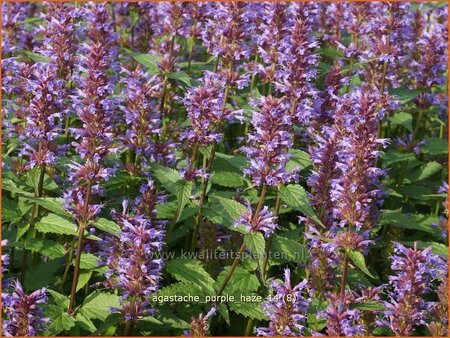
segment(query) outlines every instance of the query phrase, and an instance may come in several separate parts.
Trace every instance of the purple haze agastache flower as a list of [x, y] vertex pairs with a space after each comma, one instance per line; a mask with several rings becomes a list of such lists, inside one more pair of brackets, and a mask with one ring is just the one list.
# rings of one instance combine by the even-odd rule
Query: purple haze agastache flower
[[442, 205], [444, 209], [444, 213], [439, 219], [439, 223], [438, 225], [441, 231], [441, 236], [445, 239], [447, 238], [448, 234], [448, 227], [449, 209], [448, 211], [449, 200], [448, 195], [449, 197], [449, 187], [448, 183], [444, 181], [438, 191], [438, 193], [442, 194], [446, 194], [446, 197], [442, 203]]
[[328, 294], [329, 304], [325, 311], [321, 315], [321, 317], [326, 318], [327, 322], [326, 331], [328, 336], [332, 336], [336, 337], [341, 336], [363, 336], [365, 331], [361, 319], [361, 313], [358, 309], [351, 310], [350, 305], [354, 303], [355, 299], [352, 293], [348, 291], [343, 296], [336, 294]]
[[9, 48], [3, 49], [5, 47], [11, 46], [14, 50], [19, 49], [23, 49], [31, 51], [34, 49], [37, 41], [35, 32], [36, 28], [31, 30], [25, 29], [25, 25], [19, 23], [29, 18], [36, 17], [41, 10], [40, 6], [36, 3], [30, 2], [2, 2], [2, 49], [3, 53], [7, 52]]
[[45, 36], [41, 53], [50, 58], [51, 62], [57, 66], [57, 70], [58, 78], [68, 81], [75, 67], [77, 47], [76, 30], [76, 20], [80, 18], [80, 10], [72, 5], [63, 3], [51, 2], [47, 3], [48, 11], [45, 17], [46, 21]]
[[312, 106], [311, 99], [317, 95], [317, 91], [313, 84], [313, 81], [317, 75], [317, 71], [314, 67], [318, 64], [318, 54], [314, 54], [314, 49], [318, 47], [318, 43], [312, 35], [310, 24], [300, 11], [293, 16], [289, 24], [286, 28], [290, 33], [280, 41], [278, 63], [275, 76], [275, 87], [279, 92], [283, 93], [290, 102], [290, 107], [287, 112], [292, 117], [293, 121], [307, 121], [311, 113]]
[[292, 124], [291, 116], [287, 112], [287, 108], [282, 100], [271, 96], [262, 98], [254, 104], [262, 109], [253, 113], [252, 120], [253, 132], [248, 135], [248, 146], [242, 147], [242, 151], [250, 158], [250, 167], [243, 170], [244, 174], [252, 179], [253, 183], [258, 186], [265, 185], [276, 187], [279, 183], [284, 184], [298, 180], [298, 169], [288, 172], [286, 169], [286, 165], [289, 158], [288, 153], [288, 149], [293, 145], [293, 136], [290, 131]]
[[62, 80], [58, 79], [56, 66], [52, 64], [45, 64], [37, 63], [30, 68], [31, 73], [27, 81], [25, 87], [28, 93], [27, 95], [31, 97], [25, 119], [25, 128], [20, 136], [24, 145], [20, 154], [27, 156], [29, 160], [26, 167], [30, 169], [36, 166], [52, 165], [56, 162], [57, 148], [56, 140], [61, 132], [60, 119], [63, 108], [62, 99], [64, 92], [64, 84]]
[[264, 310], [270, 320], [268, 327], [261, 327], [255, 329], [258, 336], [301, 336], [305, 328], [306, 314], [310, 303], [309, 299], [305, 299], [303, 293], [307, 283], [306, 279], [293, 287], [291, 283], [291, 275], [290, 271], [287, 267], [284, 271], [284, 284], [274, 280], [269, 287], [275, 293], [271, 296], [271, 300], [267, 301], [263, 306]]
[[217, 74], [207, 71], [204, 75], [201, 85], [192, 89], [188, 90], [185, 96], [181, 101], [185, 106], [191, 125], [189, 128], [180, 134], [180, 140], [185, 141], [192, 146], [197, 145], [208, 146], [221, 140], [223, 136], [221, 129], [222, 125], [228, 120], [232, 119], [233, 115], [232, 111], [224, 106], [225, 90], [226, 84]]
[[433, 336], [440, 336], [438, 337], [448, 336], [448, 320], [449, 316], [448, 309], [448, 266], [445, 264], [443, 264], [440, 274], [439, 279], [441, 283], [439, 285], [436, 292], [438, 296], [439, 301], [432, 305], [431, 311], [433, 320], [427, 325], [430, 332]]
[[65, 204], [67, 209], [74, 213], [76, 218], [85, 222], [93, 219], [101, 209], [99, 205], [89, 205], [90, 196], [100, 191], [99, 182], [109, 177], [111, 170], [103, 168], [102, 160], [110, 153], [113, 139], [112, 130], [114, 126], [112, 117], [115, 106], [115, 101], [109, 97], [113, 93], [114, 87], [113, 78], [108, 75], [109, 69], [117, 70], [117, 54], [116, 37], [105, 5], [92, 3], [86, 11], [87, 20], [89, 25], [88, 35], [91, 43], [87, 46], [87, 55], [81, 59], [80, 69], [87, 74], [82, 80], [82, 88], [79, 92], [79, 102], [74, 102], [77, 106], [77, 114], [84, 126], [80, 129], [71, 129], [77, 138], [81, 138], [81, 143], [73, 142], [76, 151], [84, 161], [82, 165], [75, 164], [71, 166], [72, 171], [69, 175], [69, 179], [75, 188], [69, 189], [65, 194]]
[[[332, 180], [331, 198], [335, 205], [334, 213], [336, 218], [340, 220], [340, 226], [348, 225], [353, 226], [358, 230], [362, 228], [369, 229], [374, 227], [378, 214], [379, 207], [382, 203], [383, 192], [380, 179], [385, 172], [375, 166], [376, 161], [380, 154], [379, 147], [387, 142], [377, 138], [377, 128], [379, 120], [383, 116], [383, 112], [380, 108], [381, 103], [379, 95], [375, 92], [357, 90], [352, 93], [344, 96], [338, 106], [338, 111], [336, 115], [335, 129], [342, 133], [339, 146], [337, 167], [340, 172], [338, 178]], [[339, 110], [341, 104], [351, 109]]]
[[248, 232], [255, 232], [260, 231], [264, 233], [265, 237], [269, 237], [274, 231], [277, 226], [276, 222], [276, 218], [270, 210], [265, 205], [258, 214], [254, 216], [252, 208], [249, 206], [247, 212], [243, 216], [236, 220], [235, 226], [244, 225]]
[[215, 315], [217, 311], [215, 307], [212, 307], [205, 316], [202, 312], [198, 317], [193, 317], [191, 323], [191, 327], [189, 331], [184, 331], [184, 336], [195, 337], [203, 337], [208, 336], [210, 323], [209, 322], [211, 317]]
[[436, 279], [442, 277], [442, 273], [446, 268], [446, 263], [439, 256], [432, 254], [431, 247], [421, 250], [417, 249], [417, 243], [414, 243], [414, 248], [408, 248], [398, 243], [394, 243], [394, 252], [391, 267], [396, 274], [389, 276], [391, 290], [388, 292], [390, 300], [385, 303], [386, 309], [384, 313], [385, 320], [379, 322], [381, 325], [389, 327], [396, 335], [403, 336], [408, 336], [413, 334], [416, 326], [425, 324], [432, 304], [424, 299], [424, 296], [430, 292], [432, 284]]
[[43, 309], [38, 305], [46, 303], [48, 299], [45, 288], [35, 291], [28, 295], [24, 291], [21, 284], [18, 280], [11, 281], [9, 293], [2, 293], [2, 304], [6, 317], [3, 322], [3, 333], [7, 336], [20, 336], [18, 337], [34, 336], [43, 332], [49, 320], [50, 319], [44, 317]]
[[248, 58], [250, 54], [250, 49], [246, 40], [249, 30], [248, 28], [249, 24], [246, 15], [249, 13], [245, 10], [249, 3], [241, 2], [213, 2], [208, 3], [207, 12], [208, 18], [205, 23], [206, 27], [202, 35], [203, 44], [207, 49], [209, 53], [223, 60], [224, 64], [227, 64]]
[[2, 275], [2, 277], [4, 272], [8, 271], [9, 261], [9, 255], [3, 253], [4, 251], [3, 247], [6, 247], [8, 243], [8, 242], [6, 239], [1, 241], [2, 250], [1, 261], [2, 265], [1, 263], [2, 271], [1, 269]]

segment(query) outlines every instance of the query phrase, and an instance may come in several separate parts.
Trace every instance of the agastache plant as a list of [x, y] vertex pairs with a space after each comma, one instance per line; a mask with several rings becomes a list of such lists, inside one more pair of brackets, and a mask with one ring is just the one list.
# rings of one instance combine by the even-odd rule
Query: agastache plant
[[73, 129], [76, 138], [81, 138], [80, 142], [73, 142], [76, 151], [83, 160], [82, 164], [75, 163], [71, 164], [70, 169], [69, 179], [74, 188], [68, 190], [65, 195], [66, 208], [71, 211], [78, 223], [78, 241], [75, 259], [75, 266], [68, 312], [72, 315], [75, 298], [76, 288], [78, 281], [80, 259], [82, 254], [84, 231], [88, 224], [94, 219], [101, 209], [101, 205], [92, 203], [92, 195], [100, 193], [100, 183], [111, 175], [111, 170], [104, 167], [102, 162], [109, 152], [112, 144], [112, 113], [115, 105], [113, 99], [109, 98], [113, 91], [114, 87], [108, 72], [116, 63], [117, 48], [115, 44], [115, 38], [105, 5], [99, 4], [93, 4], [86, 13], [90, 26], [89, 31], [90, 43], [87, 47], [88, 52], [82, 61], [81, 67], [86, 73], [80, 93], [80, 107], [77, 113], [84, 126], [80, 129]]

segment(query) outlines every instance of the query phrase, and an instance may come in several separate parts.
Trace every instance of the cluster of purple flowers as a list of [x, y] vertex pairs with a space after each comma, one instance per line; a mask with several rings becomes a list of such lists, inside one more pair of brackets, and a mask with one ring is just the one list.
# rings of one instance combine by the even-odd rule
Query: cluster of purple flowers
[[302, 336], [305, 332], [305, 328], [306, 314], [310, 303], [303, 294], [307, 281], [305, 280], [294, 286], [291, 283], [291, 275], [290, 271], [287, 267], [284, 271], [285, 282], [273, 281], [270, 287], [274, 293], [269, 301], [264, 304], [264, 309], [270, 320], [268, 326], [257, 328], [256, 332], [258, 336]]
[[243, 216], [236, 220], [235, 226], [244, 225], [248, 232], [255, 232], [262, 231], [266, 237], [269, 237], [275, 230], [277, 226], [276, 222], [276, 218], [266, 205], [258, 212], [253, 213], [253, 209], [249, 206], [248, 210]]
[[255, 102], [255, 106], [260, 107], [260, 111], [254, 111], [252, 119], [253, 132], [248, 135], [248, 145], [241, 149], [250, 158], [250, 167], [244, 170], [244, 174], [250, 177], [255, 185], [259, 186], [266, 185], [275, 187], [279, 184], [285, 184], [298, 179], [298, 171], [294, 170], [289, 173], [286, 169], [286, 164], [289, 158], [288, 153], [288, 149], [293, 145], [293, 136], [290, 131], [292, 123], [291, 117], [287, 112], [287, 106], [284, 100], [270, 96], [268, 97], [262, 97], [259, 102]]
[[47, 294], [45, 288], [37, 290], [29, 294], [25, 293], [21, 284], [18, 280], [13, 280], [7, 289], [11, 293], [2, 293], [2, 306], [5, 313], [6, 317], [3, 321], [3, 333], [7, 336], [20, 336], [18, 337], [33, 336], [42, 333], [45, 329], [48, 318], [44, 317], [43, 309], [39, 305], [47, 303]]
[[416, 242], [413, 248], [408, 248], [396, 242], [394, 248], [395, 253], [392, 257], [392, 269], [396, 274], [389, 277], [391, 289], [389, 292], [389, 301], [385, 302], [386, 310], [384, 314], [386, 319], [381, 323], [390, 328], [396, 335], [403, 336], [412, 335], [416, 326], [425, 324], [433, 304], [425, 300], [424, 296], [431, 291], [432, 284], [437, 278], [441, 278], [447, 274], [446, 263], [438, 256], [432, 254], [431, 247], [421, 250], [417, 249]]

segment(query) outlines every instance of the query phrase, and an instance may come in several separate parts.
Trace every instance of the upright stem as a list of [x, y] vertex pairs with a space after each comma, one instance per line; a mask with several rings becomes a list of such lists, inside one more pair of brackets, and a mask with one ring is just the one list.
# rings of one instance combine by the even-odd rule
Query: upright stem
[[341, 286], [340, 293], [341, 297], [343, 297], [345, 293], [346, 282], [347, 278], [348, 269], [349, 257], [348, 250], [345, 251], [343, 266], [343, 270], [341, 280]]
[[[132, 320], [130, 320], [126, 322], [126, 325], [124, 331], [124, 336], [128, 336], [130, 330], [132, 325]], [[136, 299], [136, 296], [133, 296], [131, 301], [130, 308], [131, 311], [134, 312], [135, 303]]]
[[[273, 238], [272, 234], [267, 240], [266, 242], [265, 255], [263, 258], [262, 269], [262, 277], [265, 282], [266, 279], [266, 274], [268, 261], [268, 257], [272, 244]], [[281, 196], [279, 190], [277, 193], [275, 208], [275, 214], [273, 215], [278, 216], [280, 208], [281, 202]]]
[[92, 187], [92, 182], [89, 181], [87, 184], [87, 189], [85, 202], [84, 207], [84, 215], [83, 219], [79, 223], [79, 229], [77, 246], [77, 250], [75, 258], [74, 273], [71, 289], [69, 305], [68, 312], [69, 315], [72, 315], [74, 311], [73, 310], [75, 301], [76, 289], [78, 283], [79, 277], [80, 263], [83, 243], [84, 231], [86, 226], [90, 200]]
[[[45, 165], [43, 165], [39, 168], [41, 169], [38, 181], [38, 185], [34, 195], [37, 198], [41, 197], [43, 192], [43, 186], [45, 174]], [[32, 229], [33, 236], [34, 238], [34, 230], [35, 232], [34, 226], [36, 218], [39, 214], [39, 206], [36, 202], [32, 208], [32, 209], [29, 222], [30, 226], [31, 231]], [[25, 277], [28, 254], [28, 250], [24, 249], [24, 251], [22, 261], [22, 267], [21, 278], [22, 282], [24, 281]]]

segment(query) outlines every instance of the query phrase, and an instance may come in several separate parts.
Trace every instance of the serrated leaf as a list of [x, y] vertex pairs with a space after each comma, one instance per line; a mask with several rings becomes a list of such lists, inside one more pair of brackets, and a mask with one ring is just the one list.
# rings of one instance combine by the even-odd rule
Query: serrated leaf
[[304, 188], [300, 185], [294, 184], [289, 185], [281, 187], [280, 192], [281, 200], [289, 206], [301, 212], [317, 223], [323, 227], [323, 224], [315, 214], [313, 209], [312, 209], [310, 201]]
[[66, 253], [63, 245], [59, 243], [49, 239], [40, 239], [42, 238], [36, 239], [37, 238], [28, 240], [25, 244], [25, 248], [32, 251], [37, 252], [52, 259], [63, 257]]
[[227, 307], [224, 303], [220, 303], [218, 307], [219, 313], [223, 319], [224, 319], [228, 326], [230, 326], [230, 319], [229, 312]]
[[102, 292], [93, 292], [85, 299], [83, 304], [79, 312], [81, 314], [88, 319], [98, 319], [104, 321], [111, 313], [111, 308], [120, 308], [119, 296], [113, 294]]
[[188, 202], [190, 198], [192, 191], [193, 183], [192, 181], [180, 180], [175, 184], [176, 186], [176, 195], [178, 202], [177, 210], [178, 210], [176, 222], [178, 222], [180, 218], [182, 212], [185, 206]]
[[402, 126], [411, 132], [412, 132], [413, 127], [412, 126], [412, 121], [413, 119], [411, 114], [404, 112], [399, 112], [392, 115], [394, 116], [389, 117], [389, 120], [393, 126]]
[[432, 155], [443, 155], [448, 154], [448, 142], [447, 140], [433, 137], [432, 138], [428, 138], [424, 140], [425, 144], [420, 147], [421, 151], [423, 154]]
[[13, 201], [7, 198], [2, 198], [2, 222], [10, 223], [10, 222], [14, 223], [19, 221], [22, 217], [22, 213], [17, 204]]
[[381, 303], [373, 301], [368, 301], [370, 302], [358, 303], [351, 306], [352, 309], [358, 309], [364, 311], [372, 311], [370, 312], [377, 311], [381, 311], [385, 309], [385, 306]]
[[83, 253], [81, 254], [80, 263], [80, 268], [82, 269], [91, 270], [97, 268], [99, 265], [100, 260], [99, 257], [89, 253]]
[[246, 234], [244, 238], [244, 242], [245, 242], [247, 248], [251, 251], [252, 255], [256, 255], [259, 258], [263, 258], [263, 257], [265, 253], [265, 242], [263, 234], [259, 232], [251, 232], [247, 234]]
[[432, 224], [438, 224], [438, 217], [428, 216], [430, 215], [412, 214], [405, 214], [399, 211], [395, 210], [383, 210], [380, 220], [380, 225], [386, 225], [384, 224], [392, 225], [397, 227], [415, 230], [418, 230], [433, 234], [434, 233], [439, 232], [437, 228], [432, 226]]
[[235, 312], [244, 316], [245, 317], [260, 320], [266, 320], [267, 318], [262, 308], [262, 303], [258, 303], [238, 302], [230, 302], [229, 305], [230, 309]]
[[244, 234], [248, 232], [243, 225], [235, 226], [235, 221], [247, 212], [247, 208], [243, 205], [236, 201], [215, 195], [210, 195], [209, 201], [205, 207], [204, 213], [205, 217], [214, 223], [222, 225], [232, 230], [237, 231]]
[[29, 57], [32, 61], [42, 63], [49, 63], [51, 59], [41, 54], [33, 52], [26, 50], [22, 50], [23, 53]]
[[442, 170], [442, 165], [435, 161], [434, 161], [426, 163], [424, 166], [417, 167], [412, 170], [406, 175], [404, 180], [406, 183], [410, 183], [420, 181], [426, 179], [435, 174], [441, 170]]
[[307, 153], [301, 150], [295, 149], [290, 149], [289, 151], [289, 155], [290, 157], [288, 163], [287, 161], [286, 167], [287, 171], [291, 171], [295, 169], [297, 167], [301, 170], [302, 170], [312, 165], [310, 157]]
[[173, 283], [169, 285], [163, 287], [149, 297], [149, 300], [155, 302], [159, 302], [165, 298], [163, 297], [178, 296], [200, 296], [211, 295], [211, 293], [209, 292], [200, 285], [196, 283], [192, 282], [180, 282], [176, 283]]
[[183, 320], [175, 315], [169, 310], [165, 308], [160, 308], [155, 315], [156, 318], [164, 324], [167, 325], [172, 328], [181, 329], [187, 329], [191, 327], [190, 323], [187, 322]]
[[244, 181], [241, 175], [241, 174], [235, 172], [223, 171], [216, 171], [212, 173], [211, 181], [214, 185], [215, 184], [225, 187], [234, 188], [242, 186], [244, 183]]
[[400, 102], [405, 103], [412, 100], [413, 99], [423, 92], [424, 91], [411, 89], [407, 88], [401, 87], [399, 88], [393, 88], [388, 90], [390, 95], [395, 96]]
[[[258, 280], [254, 274], [249, 272], [245, 269], [237, 266], [225, 288], [223, 292], [225, 294], [240, 296], [242, 294], [246, 295], [256, 291], [259, 286]], [[230, 267], [231, 266], [227, 266], [219, 275], [214, 285], [215, 289], [219, 289], [229, 271]]]
[[372, 278], [374, 278], [375, 277], [371, 274], [366, 265], [364, 256], [361, 252], [357, 251], [349, 251], [349, 253], [348, 253], [350, 258], [357, 267], [364, 273]]
[[71, 219], [73, 218], [72, 214], [71, 214], [65, 210], [64, 205], [62, 198], [42, 197], [38, 198], [32, 197], [24, 197], [28, 200], [39, 205], [45, 209], [59, 216]]
[[390, 150], [382, 154], [382, 161], [383, 167], [389, 167], [396, 163], [406, 161], [410, 161], [415, 160], [415, 156], [414, 153], [410, 152], [404, 153], [394, 150]]
[[79, 275], [79, 277], [76, 289], [77, 292], [86, 285], [89, 281], [92, 275], [92, 270], [82, 270]]
[[47, 289], [47, 291], [51, 296], [57, 306], [61, 308], [62, 312], [66, 310], [67, 310], [69, 303], [69, 299], [68, 297], [57, 292], [51, 289]]
[[282, 256], [285, 256], [285, 258], [281, 260], [291, 261], [299, 263], [304, 263], [308, 260], [309, 253], [306, 247], [298, 242], [288, 238], [280, 236], [274, 235], [272, 245], [272, 251], [277, 252]]
[[51, 233], [67, 235], [77, 235], [77, 228], [75, 224], [67, 219], [52, 213], [44, 217], [36, 224], [36, 228], [39, 232], [46, 233]]
[[99, 218], [94, 222], [93, 226], [98, 229], [102, 231], [113, 235], [118, 237], [121, 231], [120, 226], [116, 223], [110, 220], [103, 218]]
[[177, 188], [176, 184], [181, 178], [179, 173], [177, 170], [165, 167], [157, 163], [151, 163], [151, 168], [156, 178], [166, 190], [170, 192], [171, 194], [176, 195], [177, 193]]
[[91, 333], [97, 330], [94, 324], [91, 320], [86, 318], [82, 315], [81, 314], [77, 314], [75, 318], [76, 320], [76, 325], [78, 325], [83, 329]]
[[168, 78], [176, 80], [182, 83], [183, 83], [189, 87], [195, 86], [197, 83], [197, 81], [196, 81], [190, 77], [187, 73], [183, 71], [178, 71], [180, 72], [174, 72], [167, 75]]
[[66, 312], [62, 312], [61, 314], [52, 320], [48, 329], [51, 332], [55, 335], [57, 335], [62, 332], [66, 332], [70, 330], [71, 328], [75, 326], [75, 318], [71, 316], [69, 316]]
[[150, 74], [155, 75], [160, 73], [160, 69], [159, 69], [158, 65], [162, 60], [161, 56], [159, 55], [135, 53], [125, 48], [124, 49], [128, 55], [129, 55], [136, 61], [142, 65], [146, 67], [146, 71]]
[[199, 261], [188, 259], [175, 259], [168, 262], [165, 267], [165, 270], [170, 273], [173, 277], [179, 281], [183, 282], [196, 283], [200, 285], [209, 291], [212, 291], [212, 285], [214, 281], [208, 273], [203, 267]]
[[25, 275], [24, 288], [28, 291], [33, 291], [43, 287], [48, 287], [54, 279], [56, 273], [59, 269], [63, 267], [59, 259], [56, 259], [43, 262], [27, 270]]

